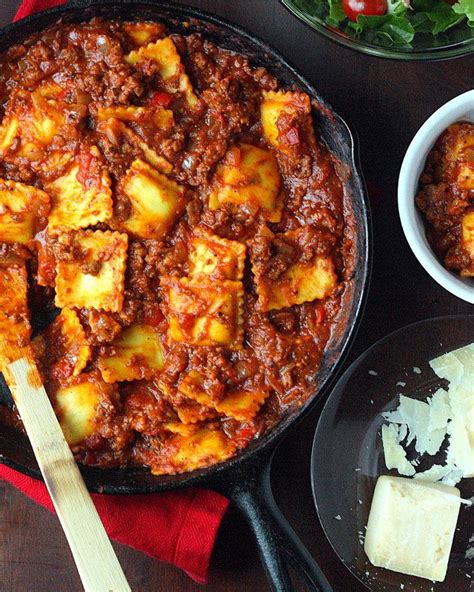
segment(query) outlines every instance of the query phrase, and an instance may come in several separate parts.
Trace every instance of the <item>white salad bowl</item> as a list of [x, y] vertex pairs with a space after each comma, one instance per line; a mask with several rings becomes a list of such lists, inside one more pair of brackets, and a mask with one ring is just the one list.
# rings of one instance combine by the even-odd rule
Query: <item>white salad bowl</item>
[[436, 256], [427, 240], [422, 216], [415, 204], [415, 200], [420, 176], [424, 168], [426, 159], [437, 139], [450, 125], [458, 121], [467, 121], [474, 122], [474, 90], [470, 90], [456, 97], [445, 104], [432, 114], [417, 132], [408, 148], [401, 166], [398, 185], [398, 201], [399, 215], [405, 236], [413, 252], [422, 266], [437, 283], [454, 295], [474, 305], [474, 278], [463, 278], [445, 268]]

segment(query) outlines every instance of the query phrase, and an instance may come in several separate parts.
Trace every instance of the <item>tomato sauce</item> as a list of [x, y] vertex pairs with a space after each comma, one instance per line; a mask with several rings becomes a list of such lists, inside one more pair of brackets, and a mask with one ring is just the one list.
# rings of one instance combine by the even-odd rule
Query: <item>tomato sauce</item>
[[[69, 154], [80, 164], [76, 179], [86, 190], [97, 185], [104, 168], [110, 177], [114, 220], [121, 233], [135, 206], [123, 188], [123, 180], [135, 159], [145, 159], [143, 144], [156, 155], [149, 162], [184, 190], [184, 209], [162, 237], [143, 238], [129, 231], [122, 308], [116, 311], [73, 306], [79, 322], [75, 350], [58, 329], [47, 329], [34, 347], [45, 383], [55, 406], [57, 390], [78, 383], [85, 374], [87, 383], [101, 382], [101, 361], [122, 352], [119, 340], [126, 330], [139, 325], [149, 326], [161, 339], [164, 359], [162, 368], [150, 375], [140, 354], [129, 356], [127, 369], [144, 378], [115, 382], [101, 389], [91, 433], [72, 446], [77, 460], [100, 467], [149, 465], [154, 473], [173, 473], [209, 465], [230, 457], [279, 421], [288, 409], [302, 404], [316, 388], [318, 367], [337, 316], [351, 270], [352, 248], [342, 181], [336, 172], [336, 162], [315, 133], [309, 112], [283, 113], [276, 122], [279, 147], [272, 146], [262, 130], [261, 107], [265, 94], [280, 90], [279, 82], [263, 68], [254, 68], [244, 56], [223, 49], [195, 34], [171, 36], [182, 63], [178, 76], [186, 73], [198, 102], [191, 105], [181, 76], [166, 78], [151, 57], [134, 64], [124, 58], [140, 48], [135, 33], [141, 25], [96, 19], [79, 25], [59, 23], [13, 47], [0, 57], [0, 117], [8, 117], [12, 102], [42, 88], [49, 105], [65, 104], [66, 119], [58, 133], [30, 158], [15, 153], [15, 145], [0, 158], [0, 178], [25, 183], [41, 189], [56, 181], [70, 166]], [[197, 227], [218, 238], [246, 245], [245, 263], [241, 282], [243, 294], [240, 304], [241, 326], [237, 346], [191, 344], [199, 312], [177, 312], [174, 318], [188, 341], [170, 339], [170, 293], [164, 294], [165, 276], [170, 286], [189, 275], [190, 242]], [[56, 273], [61, 263], [78, 262], [78, 272], [95, 278], [114, 254], [105, 250], [91, 261], [90, 254], [79, 249], [68, 231], [52, 237], [43, 220], [36, 239], [27, 249], [0, 243], [0, 257], [14, 251], [28, 266], [32, 323], [54, 307]], [[269, 150], [276, 160], [280, 183], [278, 202], [281, 215], [270, 222], [263, 209], [255, 205], [209, 208], [209, 199], [216, 169], [223, 161], [239, 169], [242, 165], [241, 143]], [[318, 258], [330, 262], [334, 286], [317, 297], [293, 305], [264, 310], [262, 291], [269, 302], [284, 278], [291, 285], [295, 265], [310, 266]], [[226, 416], [225, 402], [242, 393], [253, 396], [248, 417], [239, 412]], [[187, 376], [201, 376], [206, 403], [188, 397], [180, 387]], [[101, 109], [119, 106], [138, 108], [132, 121], [127, 115], [104, 124]], [[149, 44], [166, 37], [164, 26], [146, 22]], [[209, 313], [208, 322], [225, 323], [227, 308]], [[172, 111], [173, 125], [153, 124], [165, 109]], [[111, 222], [104, 221], [90, 226], [93, 232], [115, 230]], [[183, 457], [198, 446], [204, 451], [189, 463]], [[85, 367], [79, 367], [80, 355], [88, 357]], [[426, 200], [420, 196], [417, 203], [425, 209]], [[289, 88], [303, 100], [305, 93]], [[60, 419], [67, 412], [56, 408]], [[206, 291], [198, 296], [206, 302]], [[295, 298], [286, 291], [283, 298]]]
[[425, 166], [419, 182], [419, 189], [416, 198], [416, 204], [424, 217], [426, 236], [436, 254], [446, 268], [465, 277], [474, 277], [474, 123], [462, 122], [451, 125], [439, 138], [427, 158]]

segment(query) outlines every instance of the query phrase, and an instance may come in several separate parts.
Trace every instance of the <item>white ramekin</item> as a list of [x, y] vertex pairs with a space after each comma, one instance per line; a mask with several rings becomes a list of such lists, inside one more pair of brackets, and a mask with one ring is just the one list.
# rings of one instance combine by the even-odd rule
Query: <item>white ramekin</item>
[[413, 252], [424, 269], [443, 287], [456, 296], [474, 305], [474, 278], [463, 278], [447, 270], [435, 256], [426, 238], [422, 217], [415, 205], [415, 197], [417, 190], [419, 178], [423, 170], [427, 156], [437, 139], [448, 126], [457, 121], [469, 121], [474, 122], [474, 90], [470, 90], [456, 97], [445, 104], [430, 116], [415, 135], [405, 155], [400, 172], [398, 186], [398, 205], [400, 217], [405, 236]]

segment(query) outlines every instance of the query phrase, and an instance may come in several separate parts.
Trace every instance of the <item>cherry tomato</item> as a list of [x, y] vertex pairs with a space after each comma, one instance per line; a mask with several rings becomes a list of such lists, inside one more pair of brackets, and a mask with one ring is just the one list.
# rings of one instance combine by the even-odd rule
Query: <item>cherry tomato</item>
[[387, 11], [388, 6], [387, 4], [387, 0], [342, 0], [342, 6], [345, 13], [350, 20], [356, 22], [358, 15], [373, 16], [379, 16], [384, 15]]

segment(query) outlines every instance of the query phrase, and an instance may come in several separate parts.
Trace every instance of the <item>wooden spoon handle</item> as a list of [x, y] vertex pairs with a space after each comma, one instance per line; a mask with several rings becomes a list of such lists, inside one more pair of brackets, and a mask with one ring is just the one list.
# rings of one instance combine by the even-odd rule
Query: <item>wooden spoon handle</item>
[[43, 385], [35, 363], [27, 356], [19, 359], [5, 367], [4, 374], [31, 443], [44, 479], [74, 558], [81, 579], [86, 592], [130, 592], [130, 588], [71, 452], [67, 443]]

